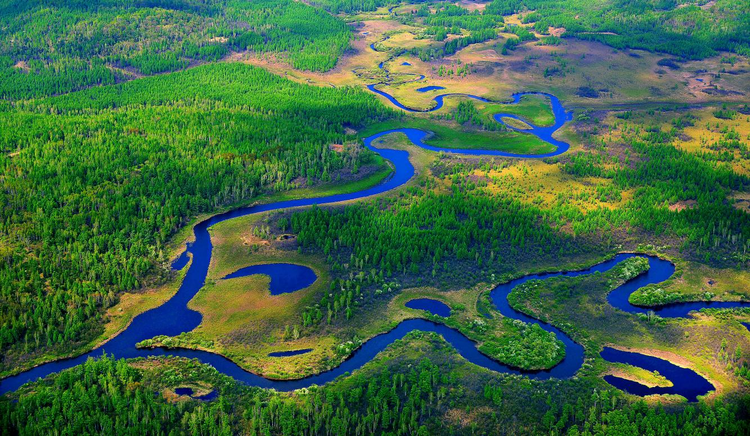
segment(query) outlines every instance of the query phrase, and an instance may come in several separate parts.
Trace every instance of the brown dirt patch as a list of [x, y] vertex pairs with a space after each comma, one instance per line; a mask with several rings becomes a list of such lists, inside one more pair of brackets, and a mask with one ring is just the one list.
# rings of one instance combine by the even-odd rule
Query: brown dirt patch
[[492, 412], [492, 408], [484, 407], [475, 408], [470, 411], [459, 409], [451, 409], [446, 412], [445, 417], [451, 424], [460, 426], [461, 427], [466, 427], [477, 421], [478, 415]]
[[558, 37], [562, 36], [566, 31], [567, 30], [563, 27], [557, 28], [550, 26], [548, 29], [548, 33], [553, 36]]
[[477, 11], [475, 10], [483, 11], [486, 7], [488, 3], [483, 3], [474, 1], [466, 0], [462, 0], [455, 3], [456, 5], [464, 8], [470, 11]]
[[22, 60], [17, 62], [13, 65], [13, 68], [21, 70], [25, 72], [29, 72], [31, 70], [30, 69], [25, 61]]
[[697, 202], [694, 200], [688, 200], [684, 201], [680, 201], [676, 203], [671, 205], [668, 207], [670, 211], [681, 211], [687, 209], [691, 209], [695, 206]]

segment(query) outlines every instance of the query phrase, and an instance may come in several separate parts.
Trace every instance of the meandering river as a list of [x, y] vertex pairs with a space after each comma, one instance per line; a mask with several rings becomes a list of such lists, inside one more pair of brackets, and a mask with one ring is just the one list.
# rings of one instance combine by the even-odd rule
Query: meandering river
[[[474, 156], [487, 155], [537, 159], [561, 154], [568, 150], [568, 143], [553, 138], [553, 134], [571, 118], [556, 96], [541, 93], [550, 100], [555, 118], [553, 126], [539, 127], [512, 114], [499, 114], [494, 117], [501, 124], [503, 117], [516, 118], [529, 124], [532, 128], [521, 132], [534, 135], [556, 147], [552, 153], [536, 155], [520, 155], [494, 150], [445, 149], [430, 146], [422, 142], [428, 132], [415, 129], [397, 129], [384, 131], [364, 139], [364, 146], [390, 161], [394, 169], [392, 176], [379, 185], [358, 192], [315, 198], [293, 200], [244, 207], [214, 216], [194, 226], [195, 239], [172, 266], [181, 270], [188, 262], [188, 252], [193, 258], [177, 293], [163, 305], [136, 316], [126, 329], [98, 348], [75, 358], [47, 363], [0, 381], [0, 393], [14, 391], [23, 384], [82, 363], [87, 359], [107, 353], [119, 358], [171, 355], [195, 358], [248, 385], [287, 391], [326, 383], [362, 367], [390, 344], [415, 330], [438, 333], [456, 349], [459, 354], [472, 363], [497, 372], [519, 374], [538, 379], [571, 377], [582, 367], [584, 356], [584, 349], [557, 328], [516, 311], [509, 306], [506, 296], [517, 286], [531, 279], [544, 279], [560, 275], [575, 276], [606, 271], [634, 254], [622, 254], [582, 271], [565, 272], [529, 275], [497, 286], [490, 294], [496, 308], [503, 316], [536, 324], [553, 333], [566, 345], [566, 357], [561, 363], [546, 371], [524, 371], [499, 363], [478, 351], [475, 343], [459, 332], [444, 325], [421, 319], [405, 320], [392, 330], [369, 339], [339, 366], [328, 371], [298, 380], [272, 380], [247, 372], [230, 360], [211, 352], [177, 349], [137, 349], [134, 344], [158, 335], [174, 336], [194, 330], [202, 320], [200, 313], [188, 308], [188, 303], [204, 285], [212, 255], [212, 244], [208, 228], [218, 223], [248, 215], [289, 208], [328, 204], [368, 197], [395, 189], [403, 185], [413, 177], [414, 170], [407, 151], [378, 148], [383, 136], [396, 132], [404, 133], [414, 145], [430, 150]], [[315, 276], [303, 266], [289, 264], [247, 266], [224, 279], [255, 274], [265, 274], [271, 277], [271, 293], [293, 292], [314, 283]], [[618, 308], [635, 314], [644, 310], [628, 304], [627, 296], [640, 287], [665, 280], [675, 271], [672, 263], [646, 255], [652, 268], [645, 274], [613, 291], [608, 300]], [[713, 389], [710, 383], [701, 384], [700, 392], [674, 379], [675, 386], [669, 392], [680, 394], [691, 400]], [[710, 306], [705, 303], [690, 303], [686, 305], [667, 306], [657, 312], [662, 316], [685, 316], [688, 311]], [[667, 375], [672, 365], [661, 359], [649, 358], [648, 365]], [[435, 97], [436, 105], [431, 110], [438, 110], [446, 97], [461, 96], [487, 101], [481, 97], [457, 94], [443, 94]], [[371, 86], [371, 90], [385, 97], [398, 107], [409, 110], [388, 93]], [[643, 393], [622, 382], [619, 386], [638, 395]], [[518, 103], [525, 93], [513, 95], [513, 102]]]

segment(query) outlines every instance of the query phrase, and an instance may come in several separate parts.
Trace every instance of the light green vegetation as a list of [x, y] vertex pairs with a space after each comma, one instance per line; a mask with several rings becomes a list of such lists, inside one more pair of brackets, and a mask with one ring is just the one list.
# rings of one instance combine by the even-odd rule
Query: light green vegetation
[[669, 387], [674, 386], [672, 382], [656, 371], [649, 371], [642, 368], [620, 363], [608, 363], [610, 368], [608, 373], [619, 377], [637, 382], [650, 387]]
[[553, 125], [555, 121], [551, 106], [547, 98], [543, 96], [531, 95], [524, 95], [518, 104], [499, 105], [488, 103], [477, 103], [482, 114], [491, 118], [498, 113], [506, 113], [516, 115], [536, 126], [545, 127]]
[[532, 127], [523, 121], [513, 118], [508, 117], [504, 117], [503, 116], [502, 121], [506, 124], [517, 129], [524, 130], [530, 130]]
[[[432, 288], [405, 289], [389, 305], [388, 313], [404, 312], [445, 324], [459, 331], [477, 343], [478, 349], [486, 355], [510, 366], [529, 370], [548, 369], [559, 363], [565, 356], [564, 345], [551, 333], [545, 331], [537, 325], [529, 325], [517, 320], [512, 320], [502, 317], [490, 303], [489, 317], [485, 317], [479, 309], [479, 302], [488, 298], [488, 286], [482, 284], [466, 290], [442, 292]], [[404, 307], [406, 303], [415, 298], [432, 298], [448, 304], [452, 310], [451, 317], [445, 318], [433, 315], [428, 312]]]

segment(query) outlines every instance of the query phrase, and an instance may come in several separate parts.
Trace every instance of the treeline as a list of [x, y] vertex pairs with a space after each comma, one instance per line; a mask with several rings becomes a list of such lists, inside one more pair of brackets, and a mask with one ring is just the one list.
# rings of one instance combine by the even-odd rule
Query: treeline
[[[495, 29], [504, 25], [504, 19], [502, 15], [493, 14], [478, 10], [471, 12], [465, 8], [452, 4], [448, 4], [438, 9], [433, 13], [429, 13], [422, 18], [423, 25], [430, 27], [435, 27], [451, 29], [462, 29], [470, 31], [480, 31], [488, 29]], [[454, 31], [450, 33], [460, 34], [461, 33]]]
[[418, 57], [424, 61], [440, 58], [454, 54], [469, 45], [486, 41], [497, 38], [499, 29], [503, 26], [504, 20], [502, 15], [477, 11], [471, 12], [466, 9], [456, 5], [449, 4], [440, 7], [433, 13], [425, 6], [413, 12], [411, 17], [406, 18], [407, 22], [411, 21], [418, 22], [426, 28], [426, 34], [431, 35], [437, 41], [444, 41], [449, 34], [462, 35], [464, 31], [469, 31], [469, 36], [461, 36], [449, 40], [439, 47], [431, 46], [411, 49], [411, 54]]
[[[647, 405], [644, 401], [632, 403], [612, 388], [600, 389], [590, 380], [533, 382], [521, 377], [500, 377], [482, 372], [475, 374], [446, 357], [447, 352], [438, 348], [431, 353], [439, 364], [426, 359], [416, 362], [412, 359], [387, 365], [376, 364], [338, 382], [291, 393], [281, 393], [238, 385], [209, 367], [192, 361], [168, 359], [134, 360], [131, 364], [106, 358], [89, 362], [38, 383], [20, 393], [16, 401], [0, 400], [0, 425], [9, 432], [23, 435], [100, 433], [105, 434], [180, 434], [321, 435], [363, 435], [376, 434], [409, 435], [507, 433], [540, 435], [649, 434], [660, 436], [705, 434], [735, 435], [748, 433], [747, 397], [666, 409]], [[193, 400], [167, 401], [165, 392], [175, 386], [210, 385], [219, 392], [218, 398], [208, 402]]]
[[494, 0], [485, 9], [485, 13], [494, 13], [504, 15], [530, 11], [524, 18], [524, 22], [533, 23], [536, 31], [547, 34], [549, 27], [566, 28], [563, 36], [598, 41], [620, 49], [631, 48], [667, 53], [689, 59], [701, 59], [715, 55], [720, 51], [730, 51], [745, 55], [750, 54], [750, 3], [740, 0], [719, 0], [709, 7], [700, 7], [696, 5], [682, 5], [674, 0], [655, 0], [619, 1], [599, 4], [594, 8], [588, 0]]
[[497, 30], [493, 29], [479, 30], [481, 31], [472, 32], [469, 36], [456, 38], [448, 41], [440, 47], [431, 47], [415, 48], [411, 50], [411, 54], [418, 57], [425, 62], [433, 59], [437, 59], [454, 54], [460, 50], [472, 44], [483, 42], [496, 38], [498, 34]]
[[[461, 125], [473, 126], [479, 128], [490, 131], [508, 131], [507, 127], [480, 113], [473, 102], [469, 100], [461, 100], [454, 111], [450, 113], [432, 115], [436, 119], [452, 120]], [[442, 75], [442, 69], [438, 70], [439, 75]], [[471, 64], [464, 64], [467, 66]]]
[[142, 74], [149, 75], [182, 69], [195, 62], [211, 62], [222, 58], [232, 51], [250, 50], [262, 53], [279, 53], [288, 58], [294, 68], [321, 71], [333, 68], [339, 56], [349, 45], [351, 32], [344, 22], [319, 9], [291, 0], [262, 0], [250, 2], [235, 0], [214, 0], [200, 1], [160, 0], [117, 2], [105, 0], [86, 2], [23, 2], [16, 0], [0, 0], [0, 99], [24, 99], [64, 93], [90, 86], [110, 84]]
[[315, 0], [313, 4], [320, 6], [334, 14], [345, 13], [368, 12], [374, 11], [381, 7], [393, 5], [397, 5], [399, 3], [395, 0]]
[[371, 162], [372, 153], [353, 150], [340, 153], [330, 150], [330, 144], [348, 141], [343, 125], [357, 126], [390, 116], [391, 112], [362, 90], [321, 88], [298, 84], [253, 67], [237, 64], [213, 64], [177, 73], [98, 88], [0, 110], [1, 217], [0, 228], [0, 351], [3, 371], [19, 365], [21, 361], [42, 352], [71, 352], [95, 337], [101, 327], [103, 310], [115, 303], [119, 292], [138, 288], [165, 270], [157, 266], [166, 261], [165, 246], [170, 237], [192, 217], [266, 193], [333, 180]]

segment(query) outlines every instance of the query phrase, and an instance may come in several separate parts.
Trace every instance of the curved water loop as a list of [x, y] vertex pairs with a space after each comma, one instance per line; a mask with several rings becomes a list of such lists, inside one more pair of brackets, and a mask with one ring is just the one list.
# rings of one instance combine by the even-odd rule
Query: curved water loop
[[[478, 351], [476, 344], [452, 328], [423, 319], [412, 319], [404, 321], [391, 331], [376, 336], [367, 341], [339, 366], [322, 373], [297, 380], [271, 380], [248, 372], [223, 356], [203, 351], [180, 349], [137, 349], [134, 344], [158, 335], [175, 336], [192, 330], [200, 324], [202, 317], [200, 313], [187, 307], [188, 303], [204, 285], [212, 255], [213, 247], [208, 229], [217, 223], [248, 215], [282, 209], [327, 204], [363, 198], [392, 190], [403, 185], [413, 177], [414, 171], [407, 151], [379, 148], [375, 146], [385, 134], [402, 132], [416, 145], [426, 149], [468, 155], [487, 155], [537, 158], [558, 155], [568, 150], [568, 144], [551, 137], [570, 117], [556, 97], [543, 93], [550, 99], [555, 117], [555, 123], [548, 127], [532, 126], [532, 130], [525, 131], [557, 147], [554, 152], [542, 155], [517, 155], [491, 150], [442, 149], [424, 144], [423, 140], [427, 132], [414, 129], [397, 129], [381, 132], [364, 139], [364, 145], [390, 162], [394, 168], [392, 176], [379, 185], [359, 192], [257, 205], [241, 208], [216, 215], [194, 226], [195, 241], [185, 250], [192, 254], [192, 260], [178, 292], [163, 305], [136, 316], [128, 327], [109, 341], [90, 352], [74, 358], [47, 363], [0, 381], [0, 392], [13, 391], [25, 383], [82, 363], [88, 358], [108, 353], [120, 358], [172, 355], [197, 359], [238, 380], [250, 385], [286, 391], [326, 383], [340, 376], [362, 367], [390, 344], [415, 330], [438, 333], [454, 347], [460, 355], [472, 363], [494, 371], [524, 375], [538, 379], [572, 377], [583, 364], [583, 348], [558, 329], [512, 309], [506, 299], [513, 288], [531, 279], [540, 279], [563, 275], [573, 276], [608, 270], [633, 254], [622, 254], [583, 271], [529, 275], [498, 286], [490, 293], [497, 310], [504, 316], [536, 324], [553, 333], [566, 345], [566, 356], [561, 363], [546, 371], [524, 371], [510, 367], [490, 358]], [[661, 282], [670, 276], [675, 269], [670, 263], [654, 257], [648, 257], [652, 267], [648, 273], [614, 291], [612, 295], [628, 294], [645, 284]], [[266, 270], [260, 265], [237, 271], [238, 276], [256, 273], [270, 275], [272, 285], [281, 272]], [[303, 277], [300, 282], [311, 284], [313, 280], [299, 265], [293, 265]], [[636, 313], [642, 309], [630, 307], [618, 300], [615, 306]], [[183, 253], [175, 263], [175, 267], [184, 267], [188, 257]], [[661, 316], [685, 316], [668, 311], [671, 306], [660, 311]], [[439, 109], [444, 98], [452, 94], [446, 94], [435, 97]], [[517, 103], [524, 94], [515, 94], [513, 100]], [[281, 263], [266, 268], [283, 268]], [[500, 122], [500, 118], [511, 115], [500, 114], [495, 117]]]
[[649, 387], [627, 379], [612, 375], [607, 375], [603, 378], [612, 385], [629, 393], [642, 396], [658, 394], [678, 394], [692, 402], [697, 401], [697, 397], [714, 390], [714, 386], [704, 378], [692, 370], [675, 365], [663, 359], [638, 353], [619, 350], [606, 346], [600, 354], [607, 361], [626, 364], [657, 372], [673, 383], [673, 386], [665, 387]]
[[254, 265], [242, 268], [221, 278], [225, 280], [256, 275], [263, 275], [268, 276], [270, 280], [269, 289], [271, 295], [277, 295], [285, 293], [292, 293], [309, 287], [317, 280], [317, 276], [311, 268], [301, 265], [285, 263], [274, 263], [270, 264], [264, 264]]

